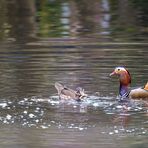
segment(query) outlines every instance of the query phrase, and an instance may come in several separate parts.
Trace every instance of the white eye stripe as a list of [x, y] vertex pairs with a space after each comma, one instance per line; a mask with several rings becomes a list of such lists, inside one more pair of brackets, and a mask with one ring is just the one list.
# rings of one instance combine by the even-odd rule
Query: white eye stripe
[[127, 70], [123, 67], [117, 67], [114, 69], [118, 71], [121, 70], [125, 71]]

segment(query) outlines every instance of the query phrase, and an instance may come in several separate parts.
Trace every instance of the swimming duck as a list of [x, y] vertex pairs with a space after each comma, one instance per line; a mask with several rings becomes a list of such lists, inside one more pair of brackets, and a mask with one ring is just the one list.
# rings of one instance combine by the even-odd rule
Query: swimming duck
[[87, 94], [85, 94], [84, 89], [80, 87], [77, 87], [76, 90], [71, 89], [66, 86], [61, 84], [57, 82], [55, 84], [55, 88], [57, 89], [59, 97], [61, 98], [59, 99], [74, 99], [78, 101], [82, 101], [80, 100], [87, 96]]
[[138, 99], [148, 99], [148, 81], [144, 87], [143, 87], [132, 89], [129, 88], [131, 83], [131, 76], [128, 70], [123, 67], [116, 67], [112, 73], [111, 72], [110, 76], [114, 75], [118, 75], [119, 77], [120, 85], [119, 89], [119, 93], [120, 101], [125, 100], [129, 99], [127, 98]]

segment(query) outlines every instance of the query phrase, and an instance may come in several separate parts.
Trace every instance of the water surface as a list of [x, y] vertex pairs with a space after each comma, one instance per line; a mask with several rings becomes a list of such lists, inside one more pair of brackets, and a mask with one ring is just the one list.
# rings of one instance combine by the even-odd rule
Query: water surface
[[[127, 66], [133, 77], [132, 86], [142, 86], [147, 80], [147, 44], [118, 44], [112, 43], [100, 44], [92, 42], [89, 44], [84, 41], [80, 42], [76, 40], [71, 41], [65, 40], [55, 44], [56, 40], [52, 41], [46, 40], [48, 41], [39, 41], [23, 44], [17, 44], [13, 42], [9, 42], [1, 44], [0, 62], [1, 64], [1, 79], [0, 83], [1, 87], [0, 92], [1, 100], [0, 104], [1, 112], [0, 118], [1, 126], [1, 145], [4, 147], [34, 147], [91, 147], [120, 147], [125, 147], [138, 145], [146, 147], [147, 143], [147, 107], [143, 101], [133, 102], [129, 105], [127, 110], [124, 109], [124, 105], [118, 104], [116, 98], [118, 91], [118, 82], [117, 78], [110, 78], [109, 73], [118, 65], [123, 65]], [[76, 102], [75, 100], [63, 101], [58, 98], [54, 85], [56, 81], [60, 82], [72, 88], [76, 88], [78, 86], [84, 87], [89, 96], [83, 102]], [[138, 139], [140, 143], [135, 143]]]
[[[142, 2], [140, 3], [133, 1], [118, 1], [114, 2], [107, 0], [95, 0], [95, 2], [79, 1], [51, 1], [35, 2], [26, 0], [24, 1], [12, 1], [14, 2], [1, 1], [0, 11], [2, 16], [0, 19], [0, 99], [0, 141], [1, 147], [22, 148], [42, 147], [69, 148], [104, 148], [108, 147], [115, 148], [139, 147], [146, 148], [148, 143], [147, 141], [148, 133], [148, 106], [146, 101], [136, 101], [132, 100], [129, 104], [121, 104], [117, 102], [118, 88], [118, 77], [108, 77], [116, 66], [126, 66], [132, 75], [132, 87], [138, 86], [142, 86], [147, 82], [148, 64], [147, 60], [148, 56], [147, 31], [147, 3]], [[79, 86], [83, 87], [88, 95], [83, 101], [77, 102], [74, 100], [60, 100], [54, 87], [54, 82], [60, 82], [74, 89]]]

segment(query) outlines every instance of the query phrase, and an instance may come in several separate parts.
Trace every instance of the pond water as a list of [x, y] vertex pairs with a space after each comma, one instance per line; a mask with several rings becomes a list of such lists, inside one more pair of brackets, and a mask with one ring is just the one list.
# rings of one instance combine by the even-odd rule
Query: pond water
[[[45, 41], [27, 43], [23, 45], [10, 42], [1, 44], [0, 61], [1, 69], [0, 86], [1, 84], [0, 92], [0, 121], [1, 125], [0, 134], [0, 142], [2, 147], [76, 147], [121, 147], [133, 147], [138, 146], [143, 147], [147, 147], [148, 121], [148, 109], [143, 101], [135, 102], [128, 106], [128, 111], [124, 110], [123, 106], [117, 103], [116, 98], [118, 91], [118, 82], [117, 78], [110, 78], [109, 74], [116, 65], [124, 65], [128, 67], [133, 77], [133, 86], [142, 86], [147, 80], [148, 65], [147, 64], [147, 46], [142, 44], [112, 44], [114, 43], [99, 44], [95, 43], [91, 44], [85, 42], [61, 40], [61, 42], [54, 40], [51, 45], [49, 40]], [[60, 82], [72, 88], [79, 86], [83, 87], [89, 96], [83, 102], [77, 102], [73, 100], [65, 101], [59, 100], [54, 85], [56, 81]]]
[[[67, 33], [60, 30], [54, 23], [51, 25], [54, 32], [50, 32], [44, 35], [44, 28], [46, 24], [36, 30], [38, 35], [34, 36], [34, 31], [32, 23], [32, 16], [26, 14], [26, 11], [19, 15], [14, 13], [6, 15], [12, 27], [7, 27], [5, 34], [0, 35], [3, 38], [0, 43], [0, 132], [0, 147], [23, 148], [27, 147], [30, 148], [34, 147], [71, 148], [120, 148], [137, 148], [139, 147], [146, 148], [148, 144], [147, 140], [148, 136], [148, 106], [146, 101], [136, 101], [132, 100], [125, 110], [125, 105], [118, 103], [117, 98], [119, 85], [117, 77], [110, 78], [109, 75], [116, 66], [126, 66], [132, 75], [132, 87], [138, 86], [142, 86], [147, 82], [148, 64], [148, 45], [146, 36], [139, 33], [139, 36], [131, 38], [130, 34], [127, 40], [128, 31], [126, 34], [121, 34], [120, 38], [113, 37], [109, 32], [110, 17], [108, 15], [110, 14], [108, 1], [104, 0], [101, 4], [105, 11], [102, 11], [101, 16], [104, 16], [106, 22], [102, 21], [100, 23], [106, 26], [100, 30], [96, 27], [93, 31], [93, 29], [96, 24], [94, 21], [92, 27], [87, 20], [89, 16], [86, 20], [82, 20], [85, 13], [84, 8], [78, 8], [84, 11], [75, 11], [75, 16], [79, 16], [77, 13], [83, 12], [81, 17], [81, 27], [73, 34]], [[60, 82], [74, 89], [79, 86], [83, 87], [89, 96], [80, 102], [73, 100], [60, 100], [54, 87], [54, 82]], [[73, 1], [69, 2], [65, 1], [59, 6], [62, 6], [61, 14], [67, 18], [72, 17], [75, 21], [79, 18], [70, 15], [69, 11], [69, 5], [76, 9]], [[21, 6], [31, 4], [26, 0]], [[8, 6], [14, 7], [13, 3], [7, 3]], [[42, 13], [40, 12], [41, 17], [37, 22], [41, 23]], [[21, 16], [27, 16], [23, 22]], [[64, 19], [61, 19], [62, 24], [66, 24]], [[52, 6], [59, 9], [56, 4]], [[5, 11], [0, 9], [3, 15]], [[95, 19], [98, 12], [95, 11]], [[11, 14], [15, 19], [12, 21]], [[117, 36], [120, 34], [117, 29]], [[25, 23], [25, 27], [21, 24]], [[9, 29], [9, 34], [6, 33]], [[18, 27], [15, 26], [17, 23]]]

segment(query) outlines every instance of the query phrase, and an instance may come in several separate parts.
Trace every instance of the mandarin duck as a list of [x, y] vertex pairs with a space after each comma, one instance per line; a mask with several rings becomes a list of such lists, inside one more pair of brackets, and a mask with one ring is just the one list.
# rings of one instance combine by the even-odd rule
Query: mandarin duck
[[148, 81], [144, 87], [134, 88], [136, 89], [131, 89], [129, 88], [131, 83], [131, 76], [128, 70], [123, 67], [116, 67], [112, 73], [111, 72], [110, 76], [114, 75], [118, 75], [119, 77], [120, 84], [119, 91], [119, 95], [120, 101], [123, 101], [129, 99], [127, 98], [138, 99], [148, 99]]
[[60, 99], [74, 99], [78, 101], [80, 101], [85, 97], [87, 97], [87, 94], [85, 94], [84, 89], [80, 87], [77, 87], [76, 90], [74, 90], [70, 88], [68, 88], [68, 87], [57, 82], [55, 84], [55, 88], [57, 89], [58, 93]]

